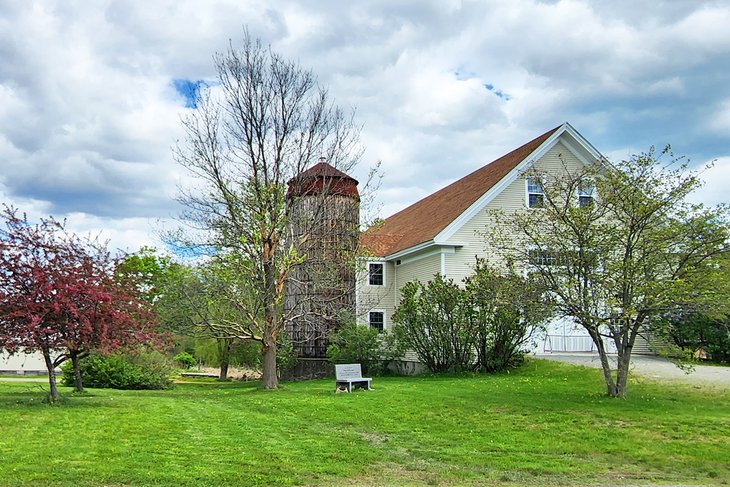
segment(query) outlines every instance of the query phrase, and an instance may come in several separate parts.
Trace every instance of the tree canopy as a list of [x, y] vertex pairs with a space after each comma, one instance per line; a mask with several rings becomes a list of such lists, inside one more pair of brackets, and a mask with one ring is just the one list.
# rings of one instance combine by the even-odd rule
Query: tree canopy
[[[652, 150], [616, 164], [600, 161], [576, 171], [565, 168], [562, 174], [551, 174], [532, 169], [525, 175], [541, 183], [544, 193], [541, 207], [495, 214], [495, 224], [488, 235], [508, 261], [516, 262], [538, 278], [553, 297], [557, 314], [571, 319], [587, 330], [599, 352], [608, 392], [612, 396], [625, 396], [631, 354], [638, 335], [647, 336], [666, 321], [662, 317], [676, 309], [707, 309], [726, 305], [727, 301], [718, 291], [717, 283], [726, 279], [723, 269], [713, 263], [713, 258], [728, 251], [728, 207], [707, 208], [687, 202], [687, 196], [701, 185], [698, 173], [689, 171], [684, 159], [675, 157], [667, 147], [661, 152]], [[616, 346], [618, 367], [611, 366], [604, 338]]]

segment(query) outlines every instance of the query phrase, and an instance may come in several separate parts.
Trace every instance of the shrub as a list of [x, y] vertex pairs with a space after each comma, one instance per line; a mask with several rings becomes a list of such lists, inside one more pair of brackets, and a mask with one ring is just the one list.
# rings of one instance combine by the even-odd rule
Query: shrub
[[[83, 382], [85, 386], [93, 388], [133, 389], [165, 389], [173, 386], [170, 377], [172, 370], [166, 357], [162, 353], [139, 350], [125, 352], [106, 355], [95, 353], [81, 360], [80, 367]], [[70, 362], [66, 362], [61, 368], [63, 373], [62, 383], [67, 386], [74, 386], [74, 375], [72, 366]]]
[[670, 321], [668, 330], [669, 338], [676, 345], [693, 355], [699, 356], [703, 350], [711, 361], [719, 363], [730, 363], [730, 317], [717, 318], [698, 313], [688, 313], [673, 317]]
[[190, 369], [196, 366], [198, 362], [194, 356], [187, 352], [181, 352], [173, 357], [173, 361], [177, 363], [181, 367], [185, 369]]
[[389, 363], [399, 357], [401, 354], [392, 334], [388, 332], [380, 333], [375, 329], [357, 325], [353, 323], [348, 323], [343, 326], [334, 334], [330, 338], [330, 344], [327, 349], [327, 357], [331, 363], [360, 363], [365, 375], [380, 375], [385, 372]]
[[437, 274], [427, 285], [414, 280], [403, 287], [401, 303], [395, 313], [393, 318], [396, 324], [394, 330], [399, 341], [418, 355], [420, 361], [432, 372], [461, 371], [470, 369], [473, 365], [473, 345], [465, 314], [467, 307], [464, 302], [466, 295], [452, 279], [447, 280]]
[[459, 371], [473, 371], [494, 372], [518, 365], [522, 362], [524, 348], [532, 333], [549, 315], [549, 306], [545, 301], [543, 292], [530, 277], [525, 277], [511, 270], [500, 272], [488, 266], [485, 261], [477, 259], [474, 275], [464, 279], [464, 288], [438, 274], [426, 284], [415, 281], [407, 283], [402, 290], [402, 300], [394, 315], [395, 326], [394, 330], [399, 341], [407, 348], [415, 351], [422, 363], [432, 372]]
[[474, 274], [464, 280], [466, 297], [465, 302], [468, 308], [466, 315], [470, 323], [469, 327], [476, 353], [475, 369], [484, 372], [495, 372], [518, 366], [524, 362], [524, 350], [532, 336], [533, 332], [549, 317], [550, 307], [543, 290], [533, 276], [524, 276], [511, 269], [500, 271], [490, 266], [482, 259], [477, 259]]

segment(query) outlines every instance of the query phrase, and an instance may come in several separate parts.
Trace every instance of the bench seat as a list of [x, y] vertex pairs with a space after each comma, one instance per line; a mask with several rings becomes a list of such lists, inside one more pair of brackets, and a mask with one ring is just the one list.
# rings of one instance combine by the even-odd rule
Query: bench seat
[[345, 387], [349, 393], [355, 388], [363, 388], [368, 390], [372, 390], [371, 384], [372, 378], [368, 378], [362, 377], [361, 367], [360, 364], [336, 364], [336, 388]]

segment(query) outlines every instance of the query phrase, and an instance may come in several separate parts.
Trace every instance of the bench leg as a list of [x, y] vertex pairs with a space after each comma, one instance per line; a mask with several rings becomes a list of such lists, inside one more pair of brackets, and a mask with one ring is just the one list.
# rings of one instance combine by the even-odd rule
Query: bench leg
[[339, 390], [340, 387], [345, 387], [347, 392], [349, 393], [358, 388], [365, 389], [370, 391], [375, 390], [371, 386], [371, 381], [352, 381], [344, 382], [346, 381], [336, 382], [336, 390]]

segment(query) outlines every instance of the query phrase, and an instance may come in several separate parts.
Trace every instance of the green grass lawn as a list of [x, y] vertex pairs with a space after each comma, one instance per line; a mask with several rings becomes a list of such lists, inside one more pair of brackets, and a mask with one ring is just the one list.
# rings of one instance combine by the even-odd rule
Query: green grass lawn
[[40, 383], [0, 383], [0, 485], [344, 485], [640, 484], [655, 483], [718, 485], [730, 483], [730, 391], [632, 382], [627, 400], [606, 398], [599, 371], [534, 360], [515, 372], [498, 375], [391, 378], [375, 378], [374, 391], [335, 395], [333, 380], [285, 383], [279, 392], [259, 391], [255, 382], [181, 384], [173, 391], [129, 391], [93, 390], [80, 397], [62, 388], [63, 401], [57, 406], [46, 405]]

